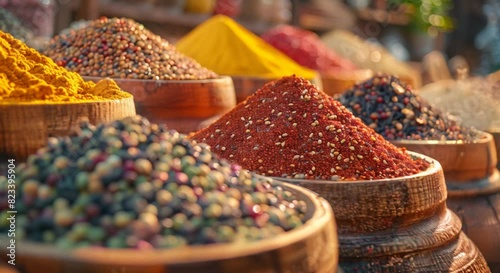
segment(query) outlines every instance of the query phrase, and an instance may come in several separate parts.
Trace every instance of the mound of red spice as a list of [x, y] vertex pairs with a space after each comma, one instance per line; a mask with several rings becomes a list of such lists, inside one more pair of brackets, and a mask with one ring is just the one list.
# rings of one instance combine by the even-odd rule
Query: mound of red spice
[[347, 59], [343, 58], [335, 52], [328, 48], [321, 40], [318, 35], [313, 32], [287, 25], [279, 25], [269, 30], [260, 37], [265, 40], [265, 41], [284, 53], [298, 63], [306, 67], [317, 70], [323, 74], [335, 73], [339, 70], [351, 71], [357, 68], [352, 62]]
[[428, 168], [429, 163], [420, 159], [414, 160], [401, 149], [397, 148], [364, 124], [336, 100], [321, 91], [304, 79], [294, 76], [290, 76], [267, 84], [228, 113], [206, 128], [190, 136], [192, 139], [209, 144], [214, 152], [225, 158], [238, 163], [243, 167], [263, 175], [294, 178], [340, 180], [364, 180], [400, 177], [417, 173]]

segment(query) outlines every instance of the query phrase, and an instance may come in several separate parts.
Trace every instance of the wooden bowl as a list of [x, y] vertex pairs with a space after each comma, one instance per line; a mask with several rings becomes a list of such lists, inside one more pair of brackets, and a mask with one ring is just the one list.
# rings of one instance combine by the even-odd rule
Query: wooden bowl
[[342, 93], [353, 86], [357, 83], [367, 80], [374, 75], [373, 71], [368, 69], [361, 69], [357, 70], [351, 71], [346, 71], [340, 70], [334, 73], [324, 74], [321, 75], [323, 90], [325, 93], [331, 96], [334, 96]]
[[466, 184], [468, 187], [457, 188], [448, 190], [447, 206], [458, 216], [463, 224], [462, 229], [465, 234], [475, 243], [484, 256], [492, 272], [500, 272], [500, 184], [500, 180], [497, 173], [488, 180], [475, 183]]
[[[448, 207], [458, 215], [463, 224], [463, 230], [467, 235], [477, 246], [483, 254], [492, 272], [500, 272], [500, 239], [500, 176], [499, 171], [495, 170], [493, 174], [483, 179], [472, 181], [468, 183], [448, 183], [448, 196], [447, 203]], [[500, 167], [499, 161], [500, 151], [500, 129], [493, 129], [488, 132], [493, 136], [495, 141], [497, 160], [497, 168]]]
[[[422, 158], [432, 163], [428, 170], [409, 176], [398, 178], [374, 180], [344, 181], [314, 180], [279, 178], [275, 178], [312, 190], [330, 202], [334, 210], [339, 234], [360, 234], [390, 229], [398, 225], [406, 226], [419, 221], [423, 218], [431, 216], [445, 204], [447, 193], [446, 186], [441, 165], [433, 159], [413, 152], [408, 152], [413, 156]], [[347, 248], [340, 251], [347, 251]]]
[[399, 178], [367, 181], [337, 181], [290, 179], [282, 180], [313, 190], [329, 201], [334, 211], [339, 233], [339, 264], [345, 272], [489, 272], [484, 258], [477, 248], [461, 230], [461, 223], [457, 216], [446, 208], [447, 191], [442, 168], [439, 162], [425, 156], [410, 152], [410, 156], [422, 158], [432, 163], [428, 169], [417, 174]]
[[499, 168], [500, 170], [500, 128], [493, 128], [495, 129], [490, 129], [488, 132], [492, 135], [495, 143], [496, 148], [497, 162], [497, 168]]
[[[134, 96], [137, 113], [147, 118], [153, 123], [166, 124], [169, 128], [174, 129], [182, 133], [189, 133], [197, 130], [199, 123], [214, 116], [223, 114], [229, 111], [236, 105], [236, 101], [233, 82], [230, 77], [224, 76], [216, 79], [204, 80], [167, 80], [163, 81], [147, 80], [114, 79], [121, 89], [130, 93]], [[96, 82], [103, 78], [93, 77], [83, 77], [84, 79]]]
[[[238, 243], [186, 247], [169, 250], [96, 249], [92, 248], [85, 248], [72, 251], [63, 251], [51, 246], [22, 242], [17, 242], [16, 253], [16, 264], [22, 273], [68, 273], [111, 272], [124, 273], [190, 273], [207, 272], [230, 273], [238, 272], [243, 273], [279, 273], [283, 272], [298, 273], [308, 272], [325, 273], [335, 272], [338, 265], [338, 241], [332, 209], [326, 201], [310, 191], [297, 186], [275, 181], [275, 183], [297, 195], [298, 199], [303, 200], [307, 203], [306, 222], [303, 226], [275, 237], [255, 242], [242, 244]], [[0, 241], [0, 260], [7, 260], [6, 252], [8, 239], [3, 237]]]
[[443, 169], [447, 184], [450, 185], [460, 183], [466, 183], [487, 178], [493, 175], [497, 169], [497, 156], [493, 136], [488, 133], [482, 133], [480, 138], [472, 142], [456, 141], [420, 140], [399, 140], [390, 142], [399, 147], [406, 147], [407, 150], [426, 155], [439, 161]]
[[[270, 79], [253, 77], [233, 76], [232, 77], [233, 80], [237, 103], [244, 101], [249, 96], [253, 94], [267, 83], [278, 79]], [[316, 85], [318, 89], [322, 89], [322, 83], [321, 79], [318, 75], [316, 78], [310, 80], [310, 82]]]
[[36, 104], [31, 103], [5, 104], [0, 104], [0, 154], [2, 157], [13, 158], [23, 161], [31, 154], [35, 153], [38, 149], [46, 145], [48, 137], [54, 137], [67, 136], [78, 124], [79, 119], [86, 116], [92, 124], [98, 124], [130, 116], [137, 114], [136, 113], [132, 97], [123, 99], [103, 101], [66, 103], [58, 103]]

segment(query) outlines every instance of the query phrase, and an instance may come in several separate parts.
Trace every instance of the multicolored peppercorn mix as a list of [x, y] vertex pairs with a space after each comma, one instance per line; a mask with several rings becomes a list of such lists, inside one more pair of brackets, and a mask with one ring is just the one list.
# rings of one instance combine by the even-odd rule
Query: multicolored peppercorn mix
[[340, 180], [364, 180], [390, 178], [405, 176], [417, 173], [428, 168], [429, 163], [421, 159], [414, 160], [402, 150], [395, 147], [365, 125], [336, 100], [321, 91], [304, 79], [292, 75], [267, 84], [228, 113], [206, 128], [190, 136], [195, 140], [209, 144], [214, 152], [223, 157], [238, 163], [243, 167], [264, 175], [293, 178]]
[[[114, 248], [170, 248], [180, 246], [258, 240], [271, 237], [302, 225], [304, 221], [307, 208], [305, 201], [297, 200], [293, 193], [272, 183], [271, 179], [254, 175], [238, 166], [219, 159], [203, 144], [196, 144], [183, 136], [147, 121], [139, 115], [96, 127], [83, 122], [78, 133], [66, 138], [50, 138], [47, 146], [18, 166], [16, 170], [18, 187], [16, 208], [17, 238], [57, 245], [64, 248], [94, 246]], [[4, 233], [10, 228], [6, 218], [8, 184], [6, 178], [0, 176], [0, 232]]]
[[461, 127], [456, 118], [435, 108], [413, 91], [411, 86], [401, 81], [395, 76], [390, 76], [380, 74], [362, 83], [356, 85], [339, 96], [339, 101], [349, 110], [371, 128], [388, 140], [408, 139], [415, 140], [473, 140], [479, 135], [475, 129]]
[[120, 18], [103, 18], [91, 22], [87, 27], [75, 30], [66, 35], [60, 35], [53, 38], [45, 50], [44, 54], [50, 57], [59, 65], [76, 72], [83, 76], [107, 77], [116, 78], [166, 80], [189, 80], [218, 78], [217, 74], [203, 67], [193, 59], [182, 54], [170, 43], [159, 36], [144, 28], [144, 26], [130, 19]]

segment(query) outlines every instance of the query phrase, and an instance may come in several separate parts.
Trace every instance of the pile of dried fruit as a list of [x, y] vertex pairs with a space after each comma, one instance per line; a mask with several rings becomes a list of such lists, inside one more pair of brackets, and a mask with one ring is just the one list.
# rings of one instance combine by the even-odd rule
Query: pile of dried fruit
[[51, 40], [44, 53], [51, 58], [59, 65], [76, 72], [83, 76], [95, 76], [117, 78], [167, 80], [181, 80], [210, 79], [218, 77], [215, 73], [203, 67], [199, 63], [177, 51], [175, 47], [167, 41], [149, 31], [142, 25], [130, 19], [120, 18], [102, 18], [89, 23], [86, 27], [72, 31], [68, 34], [57, 36]]
[[473, 129], [460, 126], [455, 117], [439, 110], [432, 106], [413, 91], [411, 86], [401, 81], [395, 76], [378, 75], [362, 83], [356, 85], [339, 96], [339, 101], [356, 116], [360, 118], [364, 123], [388, 140], [404, 139], [421, 140], [473, 140], [478, 136], [478, 132]]
[[[273, 185], [271, 179], [255, 176], [235, 165], [219, 159], [203, 144], [196, 144], [180, 135], [150, 123], [146, 119], [136, 116], [95, 127], [83, 122], [79, 132], [70, 137], [50, 140], [48, 146], [16, 168], [16, 208], [17, 238], [68, 247], [103, 246], [113, 248], [168, 248], [187, 245], [248, 241], [269, 238], [302, 225], [308, 205], [280, 186]], [[7, 207], [8, 189], [8, 179], [0, 176], [0, 232], [5, 233], [9, 228]]]
[[228, 113], [206, 128], [192, 135], [192, 139], [209, 144], [214, 152], [239, 164], [244, 168], [266, 175], [296, 178], [337, 180], [364, 180], [400, 177], [417, 173], [427, 168], [430, 164], [420, 159], [415, 160], [403, 151], [397, 148], [370, 129], [338, 102], [304, 79], [291, 76], [267, 84]]

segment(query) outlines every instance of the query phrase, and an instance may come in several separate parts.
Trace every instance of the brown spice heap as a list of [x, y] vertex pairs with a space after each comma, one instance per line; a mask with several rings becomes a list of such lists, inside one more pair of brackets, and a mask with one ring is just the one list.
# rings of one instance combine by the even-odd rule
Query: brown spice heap
[[302, 78], [291, 76], [267, 84], [253, 95], [208, 127], [192, 135], [191, 138], [211, 145], [213, 151], [223, 157], [238, 163], [244, 168], [266, 175], [293, 178], [345, 180], [363, 180], [401, 177], [417, 173], [429, 167], [429, 163], [420, 159], [414, 160], [401, 149], [397, 148], [364, 124], [337, 101], [330, 97]]

